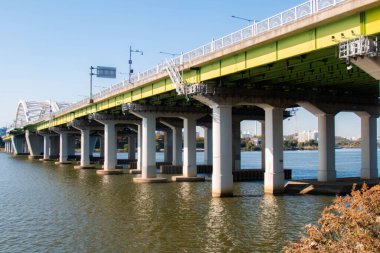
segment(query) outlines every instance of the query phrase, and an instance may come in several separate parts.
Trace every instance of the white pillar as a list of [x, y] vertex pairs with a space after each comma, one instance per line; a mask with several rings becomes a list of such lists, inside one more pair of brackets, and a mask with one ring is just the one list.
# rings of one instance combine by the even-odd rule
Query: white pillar
[[81, 161], [80, 165], [83, 166], [89, 166], [90, 164], [89, 150], [90, 140], [90, 130], [88, 129], [81, 129]]
[[130, 135], [128, 138], [128, 159], [136, 159], [136, 136], [134, 135]]
[[99, 154], [100, 152], [99, 156], [102, 157], [104, 157], [104, 145], [105, 147], [104, 140], [104, 136], [99, 136]]
[[369, 115], [363, 115], [359, 118], [361, 118], [361, 179], [373, 179], [378, 178], [377, 157], [377, 118]]
[[68, 147], [67, 150], [68, 150], [67, 152], [68, 156], [75, 156], [75, 135], [73, 134], [69, 134], [68, 137], [68, 145], [67, 143]]
[[142, 124], [141, 126], [140, 124], [136, 126], [138, 126], [137, 137], [137, 170], [141, 170], [142, 168]]
[[59, 136], [55, 135], [54, 135], [50, 137], [50, 156], [55, 158], [58, 157], [59, 157], [59, 151], [60, 143]]
[[12, 153], [15, 155], [17, 155], [19, 151], [18, 150], [18, 141], [16, 136], [12, 135], [11, 140], [13, 151]]
[[27, 130], [25, 132], [25, 138], [31, 158], [33, 158], [41, 155], [41, 149], [43, 145], [41, 141], [43, 140], [42, 136], [31, 133], [29, 132], [31, 131]]
[[182, 128], [177, 128], [177, 127], [172, 129], [173, 133], [173, 165], [181, 165], [182, 163]]
[[94, 152], [98, 137], [99, 136], [90, 136], [90, 140], [89, 151], [90, 156], [92, 157]]
[[164, 161], [168, 163], [172, 163], [173, 159], [173, 134], [171, 130], [167, 130], [169, 131], [164, 132]]
[[224, 106], [213, 106], [213, 115], [212, 119], [213, 129], [213, 163], [212, 186], [212, 193], [213, 197], [233, 196], [232, 154], [232, 134], [231, 136], [232, 128], [232, 107], [223, 105]]
[[265, 112], [265, 166], [264, 189], [264, 193], [279, 193], [283, 191], [284, 185], [283, 157], [283, 108], [276, 108], [268, 106], [264, 108]]
[[232, 151], [233, 163], [233, 169], [234, 171], [242, 169], [241, 168], [241, 147], [240, 128], [240, 120], [235, 120], [233, 121], [232, 130], [232, 134], [231, 132], [233, 139], [232, 143], [232, 147], [233, 153]]
[[265, 121], [261, 121], [261, 169], [265, 171]]
[[116, 134], [115, 123], [111, 122], [106, 122], [108, 123], [104, 123], [104, 140], [105, 144], [104, 161], [104, 170], [113, 170], [115, 169], [117, 164], [116, 139]]
[[48, 159], [50, 158], [50, 154], [51, 144], [50, 137], [51, 136], [47, 135], [42, 136], [44, 137], [44, 152], [43, 159]]
[[212, 151], [213, 147], [212, 142], [212, 128], [210, 128], [204, 127], [204, 164], [207, 165], [212, 165]]
[[142, 178], [154, 178], [156, 177], [155, 144], [155, 137], [156, 119], [154, 115], [145, 114], [142, 120]]
[[336, 181], [335, 158], [335, 130], [334, 115], [330, 114], [322, 114], [318, 116], [318, 144], [319, 160], [318, 177], [318, 181], [324, 182], [331, 181]]
[[196, 158], [196, 119], [192, 117], [188, 117], [190, 118], [184, 118], [184, 150], [183, 171], [183, 176], [186, 177], [196, 177], [197, 175]]
[[68, 154], [68, 133], [66, 132], [61, 132], [60, 135], [60, 153], [59, 162], [67, 162]]

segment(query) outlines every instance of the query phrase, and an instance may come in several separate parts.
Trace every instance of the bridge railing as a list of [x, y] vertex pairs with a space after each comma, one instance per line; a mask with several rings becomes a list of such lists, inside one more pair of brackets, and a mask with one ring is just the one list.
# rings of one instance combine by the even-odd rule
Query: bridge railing
[[[280, 13], [258, 22], [254, 22], [250, 25], [223, 37], [212, 41], [195, 49], [188, 52], [184, 53], [179, 56], [172, 59], [177, 65], [181, 65], [202, 57], [222, 49], [258, 35], [272, 30], [306, 17], [325, 10], [347, 0], [310, 0]], [[166, 68], [164, 63], [160, 63], [154, 67], [143, 72], [139, 72], [131, 77], [131, 82], [125, 81], [114, 85], [95, 94], [94, 93], [93, 99], [98, 101], [119, 93], [122, 90], [132, 86], [135, 83], [155, 76], [164, 72]], [[71, 105], [53, 114], [53, 117], [59, 114], [77, 109], [90, 102], [88, 98]], [[45, 116], [32, 123], [34, 123], [45, 120], [50, 116]]]

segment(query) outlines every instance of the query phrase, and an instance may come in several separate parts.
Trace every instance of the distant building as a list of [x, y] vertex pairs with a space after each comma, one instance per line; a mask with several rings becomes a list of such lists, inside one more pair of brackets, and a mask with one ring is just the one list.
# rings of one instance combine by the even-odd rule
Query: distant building
[[262, 143], [262, 141], [261, 137], [257, 137], [255, 136], [251, 138], [251, 142], [256, 146], [257, 146], [261, 147]]
[[311, 131], [309, 130], [307, 131], [299, 132], [298, 135], [298, 139], [297, 139], [299, 143], [302, 143], [310, 141], [318, 141], [318, 132], [314, 130], [315, 131]]

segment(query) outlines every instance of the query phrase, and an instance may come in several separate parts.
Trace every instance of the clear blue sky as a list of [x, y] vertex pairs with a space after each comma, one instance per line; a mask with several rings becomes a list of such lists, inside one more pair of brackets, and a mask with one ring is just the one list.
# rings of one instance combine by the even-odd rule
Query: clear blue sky
[[[116, 66], [119, 72], [127, 72], [129, 45], [144, 52], [144, 56], [134, 55], [134, 72], [142, 71], [155, 65], [165, 58], [159, 51], [178, 52], [187, 51], [245, 26], [246, 22], [230, 18], [234, 15], [260, 20], [303, 2], [299, 0], [268, 0], [264, 1], [248, 0], [223, 1], [219, 0], [194, 0], [190, 1], [180, 0], [144, 0], [134, 1], [110, 0], [106, 1], [94, 0], [90, 1], [67, 0], [63, 1], [53, 0], [16, 0], [8, 1], [2, 0], [0, 10], [0, 29], [2, 33], [0, 40], [0, 85], [1, 89], [0, 114], [0, 127], [10, 123], [15, 117], [17, 102], [21, 99], [40, 101], [52, 99], [58, 101], [74, 102], [89, 94], [89, 80], [88, 69], [91, 65]], [[284, 134], [292, 133], [296, 130], [312, 130], [317, 128], [316, 118], [301, 109], [296, 118], [284, 122]], [[339, 114], [336, 121], [336, 134], [343, 136], [358, 136], [360, 132], [359, 119], [351, 114]], [[107, 79], [97, 79], [93, 82], [95, 86], [108, 86], [126, 77], [120, 74], [117, 80]], [[243, 130], [252, 130], [253, 123], [242, 123]], [[94, 86], [95, 92], [101, 89]]]

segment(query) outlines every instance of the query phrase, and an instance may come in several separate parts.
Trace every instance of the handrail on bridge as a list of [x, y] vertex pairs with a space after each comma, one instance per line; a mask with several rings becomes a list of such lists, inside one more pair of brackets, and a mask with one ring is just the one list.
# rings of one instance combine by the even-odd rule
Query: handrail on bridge
[[[306, 17], [325, 10], [347, 0], [310, 0], [280, 13], [258, 22], [252, 24], [237, 31], [218, 39], [214, 40], [193, 50], [189, 51], [171, 59], [175, 64], [179, 66], [209, 54], [253, 37]], [[93, 97], [94, 100], [100, 100], [118, 93], [120, 91], [125, 88], [133, 85], [133, 83], [141, 81], [163, 73], [167, 68], [165, 63], [160, 63], [154, 67], [143, 72], [139, 72], [131, 77], [131, 82], [123, 81], [97, 93]], [[52, 117], [58, 114], [77, 109], [83, 105], [89, 103], [89, 99], [84, 99], [76, 103], [72, 104], [53, 114]], [[33, 122], [26, 123], [29, 125], [40, 122], [50, 118], [48, 115]]]

